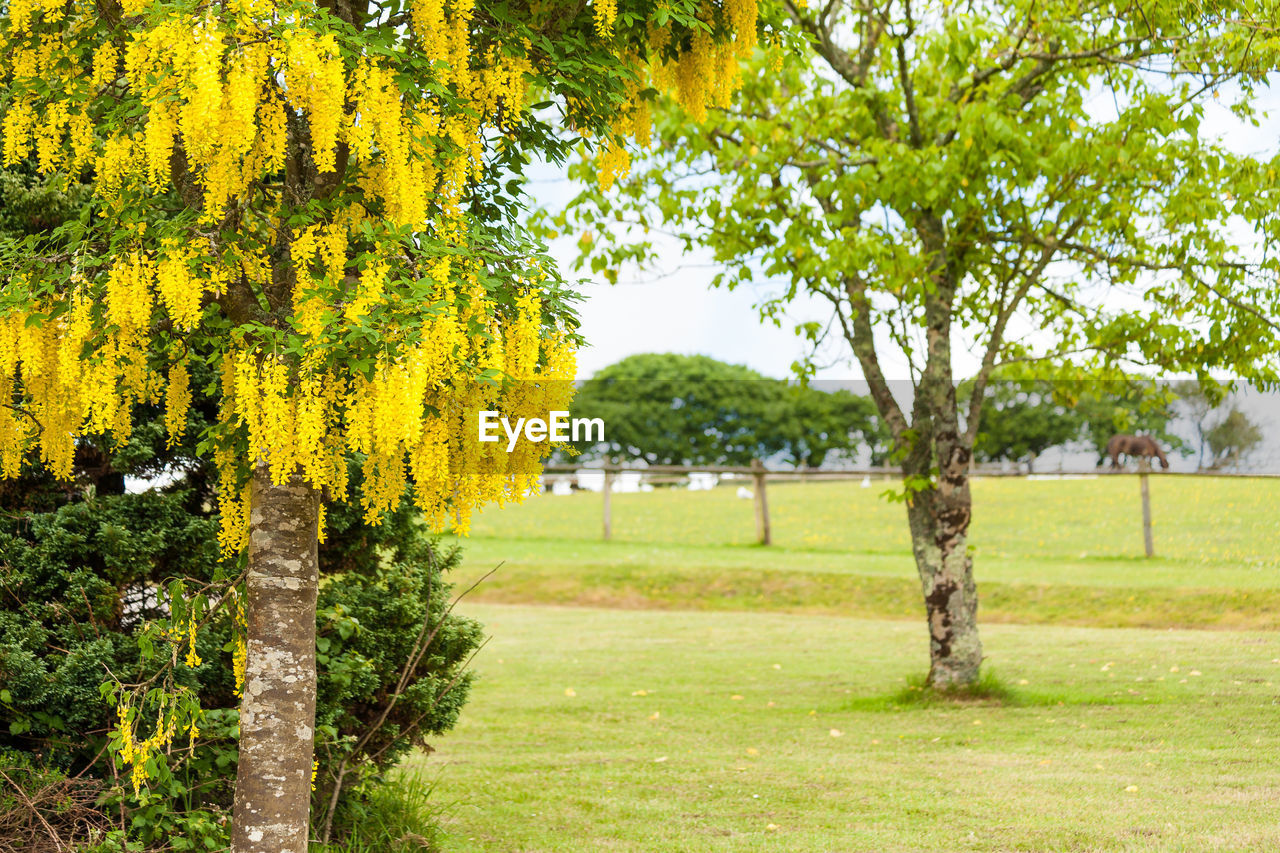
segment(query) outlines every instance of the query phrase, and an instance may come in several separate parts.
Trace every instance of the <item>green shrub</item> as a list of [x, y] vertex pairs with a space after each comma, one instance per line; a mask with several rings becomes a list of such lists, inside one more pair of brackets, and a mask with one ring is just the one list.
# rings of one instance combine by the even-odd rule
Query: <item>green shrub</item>
[[[53, 777], [77, 776], [102, 787], [96, 802], [108, 825], [125, 830], [78, 839], [102, 849], [222, 849], [226, 844], [237, 753], [231, 619], [225, 612], [200, 630], [197, 645], [201, 665], [173, 667], [174, 681], [198, 694], [206, 714], [193, 744], [180, 737], [139, 795], [118, 772], [107, 745], [116, 710], [99, 689], [104, 682], [137, 683], [156, 671], [140, 650], [139, 635], [148, 621], [164, 615], [163, 589], [171, 578], [208, 583], [218, 572], [217, 528], [202, 471], [196, 470], [167, 490], [115, 495], [97, 484], [124, 481], [99, 471], [100, 480], [72, 488], [36, 476], [0, 494], [0, 750]], [[318, 616], [316, 833], [356, 843], [354, 818], [400, 757], [454, 724], [471, 685], [464, 664], [481, 640], [479, 625], [448, 613], [450, 589], [443, 576], [458, 563], [457, 551], [440, 551], [407, 507], [373, 528], [361, 523], [359, 507], [331, 506], [328, 541], [321, 549], [322, 584]], [[0, 825], [21, 810], [0, 800]]]
[[390, 778], [369, 778], [342, 800], [338, 821], [347, 830], [343, 836], [313, 848], [314, 853], [432, 853], [441, 849], [437, 827], [440, 808], [432, 799], [433, 786], [424, 780], [420, 773], [396, 773]]

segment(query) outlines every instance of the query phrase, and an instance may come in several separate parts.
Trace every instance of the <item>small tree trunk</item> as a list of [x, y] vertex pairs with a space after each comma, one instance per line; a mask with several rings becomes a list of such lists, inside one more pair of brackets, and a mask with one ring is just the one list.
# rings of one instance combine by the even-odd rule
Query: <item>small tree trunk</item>
[[252, 488], [246, 608], [247, 632], [247, 659], [240, 715], [239, 761], [235, 793], [232, 839], [233, 853], [307, 853], [310, 797], [316, 694], [315, 630], [318, 581], [317, 536], [320, 492], [297, 477], [283, 486], [274, 486], [265, 467], [256, 468]]
[[947, 511], [941, 512], [936, 493], [923, 493], [915, 496], [908, 509], [913, 548], [923, 592], [930, 637], [930, 657], [929, 686], [944, 690], [971, 685], [977, 681], [982, 657], [982, 647], [977, 628], [977, 594], [973, 574], [973, 564], [967, 545], [970, 499], [966, 483], [961, 495], [953, 495], [947, 502]]

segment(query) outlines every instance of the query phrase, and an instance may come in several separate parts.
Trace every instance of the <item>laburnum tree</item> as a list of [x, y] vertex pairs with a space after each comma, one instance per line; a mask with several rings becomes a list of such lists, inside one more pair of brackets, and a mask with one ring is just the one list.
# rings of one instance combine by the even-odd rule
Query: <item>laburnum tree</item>
[[[243, 684], [233, 850], [278, 852], [306, 850], [315, 702], [316, 542], [323, 535], [325, 502], [347, 499], [347, 454], [364, 458], [359, 498], [371, 524], [411, 492], [428, 524], [465, 528], [471, 510], [489, 500], [520, 499], [537, 473], [546, 445], [523, 444], [510, 454], [477, 442], [476, 411], [501, 407], [515, 417], [566, 406], [576, 337], [566, 289], [541, 248], [516, 225], [522, 168], [533, 158], [561, 159], [582, 140], [604, 185], [627, 169], [629, 138], [648, 144], [648, 106], [657, 89], [669, 90], [695, 114], [729, 101], [739, 65], [769, 29], [752, 0], [668, 2], [477, 0], [121, 0], [11, 0], [0, 7], [0, 154], [7, 165], [33, 157], [41, 174], [90, 179], [95, 196], [77, 221], [3, 251], [0, 299], [0, 474], [14, 478], [28, 452], [65, 478], [82, 435], [127, 441], [135, 402], [161, 402], [174, 439], [185, 430], [197, 358], [219, 377], [220, 416], [199, 444], [217, 466], [222, 549], [244, 566], [244, 597], [233, 588], [182, 608], [186, 622], [166, 633], [177, 666], [205, 607], [231, 606], [243, 613], [245, 638], [236, 657]], [[115, 742], [120, 760], [139, 768], [197, 721], [191, 699], [151, 690], [140, 707], [123, 702]]]
[[[808, 41], [799, 60], [750, 76], [735, 102], [696, 127], [676, 103], [655, 111], [660, 145], [613, 195], [586, 191], [561, 227], [617, 237], [589, 243], [597, 267], [650, 259], [667, 244], [653, 242], [652, 230], [673, 233], [689, 247], [702, 245], [728, 266], [716, 282], [730, 287], [763, 276], [782, 287], [761, 306], [768, 316], [801, 293], [824, 301], [894, 438], [930, 637], [929, 685], [946, 690], [975, 683], [983, 655], [977, 627], [969, 471], [989, 378], [997, 367], [1051, 380], [1177, 371], [1276, 380], [1279, 303], [1275, 256], [1260, 245], [1277, 235], [1276, 163], [1238, 156], [1215, 140], [1206, 104], [1228, 104], [1247, 122], [1251, 87], [1274, 66], [1262, 32], [1232, 18], [1241, 5], [1149, 1], [1001, 0], [986, 3], [922, 0], [794, 0], [786, 8]], [[905, 373], [893, 388], [886, 363]], [[967, 396], [957, 395], [958, 379], [971, 379]]]

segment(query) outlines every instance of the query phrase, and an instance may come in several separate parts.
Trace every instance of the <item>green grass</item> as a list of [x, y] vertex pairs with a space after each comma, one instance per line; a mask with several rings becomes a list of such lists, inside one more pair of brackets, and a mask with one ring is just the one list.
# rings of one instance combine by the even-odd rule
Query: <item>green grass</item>
[[485, 622], [494, 640], [476, 662], [481, 678], [456, 731], [440, 740], [429, 762], [449, 851], [955, 850], [1240, 851], [1280, 848], [1280, 738], [1275, 701], [1280, 655], [1274, 635], [1239, 632], [1146, 631], [987, 625], [983, 633], [998, 698], [957, 703], [914, 699], [911, 690], [927, 656], [923, 624], [765, 613], [620, 611], [464, 603], [461, 609]]
[[[921, 608], [903, 508], [879, 497], [890, 482], [779, 484], [769, 489], [775, 544], [767, 549], [755, 545], [752, 503], [736, 498], [732, 487], [702, 493], [676, 490], [614, 495], [614, 542], [600, 542], [601, 496], [588, 493], [530, 499], [526, 504], [486, 510], [463, 543], [467, 583], [501, 563], [503, 567], [475, 593], [483, 600], [630, 607], [772, 610], [900, 619], [914, 618]], [[1151, 477], [1156, 559], [1142, 557], [1141, 514], [1137, 477], [1118, 475], [1089, 480], [1045, 481], [982, 478], [974, 482], [975, 516], [971, 535], [984, 621], [1139, 627], [1280, 628], [1280, 522], [1271, 507], [1280, 504], [1280, 479]]]
[[1151, 478], [1158, 559], [1143, 559], [1137, 480], [1117, 476], [1073, 481], [980, 480], [974, 483], [976, 564], [986, 658], [983, 683], [960, 701], [921, 689], [928, 644], [902, 507], [855, 483], [782, 484], [770, 489], [776, 546], [753, 546], [752, 506], [729, 490], [614, 495], [615, 542], [600, 543], [600, 495], [538, 498], [481, 515], [465, 545], [464, 585], [503, 563], [459, 608], [485, 622], [493, 640], [475, 662], [481, 677], [458, 725], [419, 766], [435, 786], [448, 851], [1252, 851], [1280, 848], [1280, 727], [1276, 723], [1280, 652], [1277, 636], [1244, 629], [1280, 628], [1280, 480]]

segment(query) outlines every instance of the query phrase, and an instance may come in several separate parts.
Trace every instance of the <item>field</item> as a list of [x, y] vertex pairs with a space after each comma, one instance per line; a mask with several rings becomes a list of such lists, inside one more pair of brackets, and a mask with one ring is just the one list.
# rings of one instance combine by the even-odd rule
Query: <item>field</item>
[[988, 668], [1008, 691], [1001, 700], [961, 705], [921, 702], [912, 687], [928, 663], [902, 509], [853, 482], [771, 487], [776, 547], [754, 547], [751, 505], [730, 490], [614, 495], [615, 542], [599, 543], [599, 495], [542, 498], [485, 514], [464, 543], [467, 560], [460, 585], [507, 561], [458, 607], [486, 624], [492, 641], [475, 662], [481, 678], [458, 726], [419, 767], [444, 812], [445, 849], [462, 851], [685, 850], [1260, 850], [1280, 847], [1280, 727], [1276, 714], [1280, 637], [1263, 631], [1280, 623], [1277, 481], [1152, 478], [1158, 559], [1143, 560], [1136, 480], [1119, 476], [1075, 481], [978, 481], [974, 535]]
[[[613, 495], [614, 540], [601, 542], [601, 495], [590, 493], [541, 498], [480, 514], [464, 544], [467, 571], [458, 579], [466, 585], [500, 564], [501, 568], [473, 594], [480, 600], [634, 607], [771, 610], [899, 619], [915, 618], [921, 609], [903, 507], [880, 497], [893, 482], [780, 484], [769, 489], [775, 545], [755, 546], [752, 502], [737, 498], [733, 487], [697, 492], [679, 490]], [[1084, 480], [985, 479], [974, 482], [975, 515], [971, 538], [985, 621], [1123, 627], [1231, 627], [1280, 628], [1280, 500], [1280, 479], [1151, 477], [1156, 559], [1143, 557], [1139, 487], [1135, 476], [1116, 475]]]

